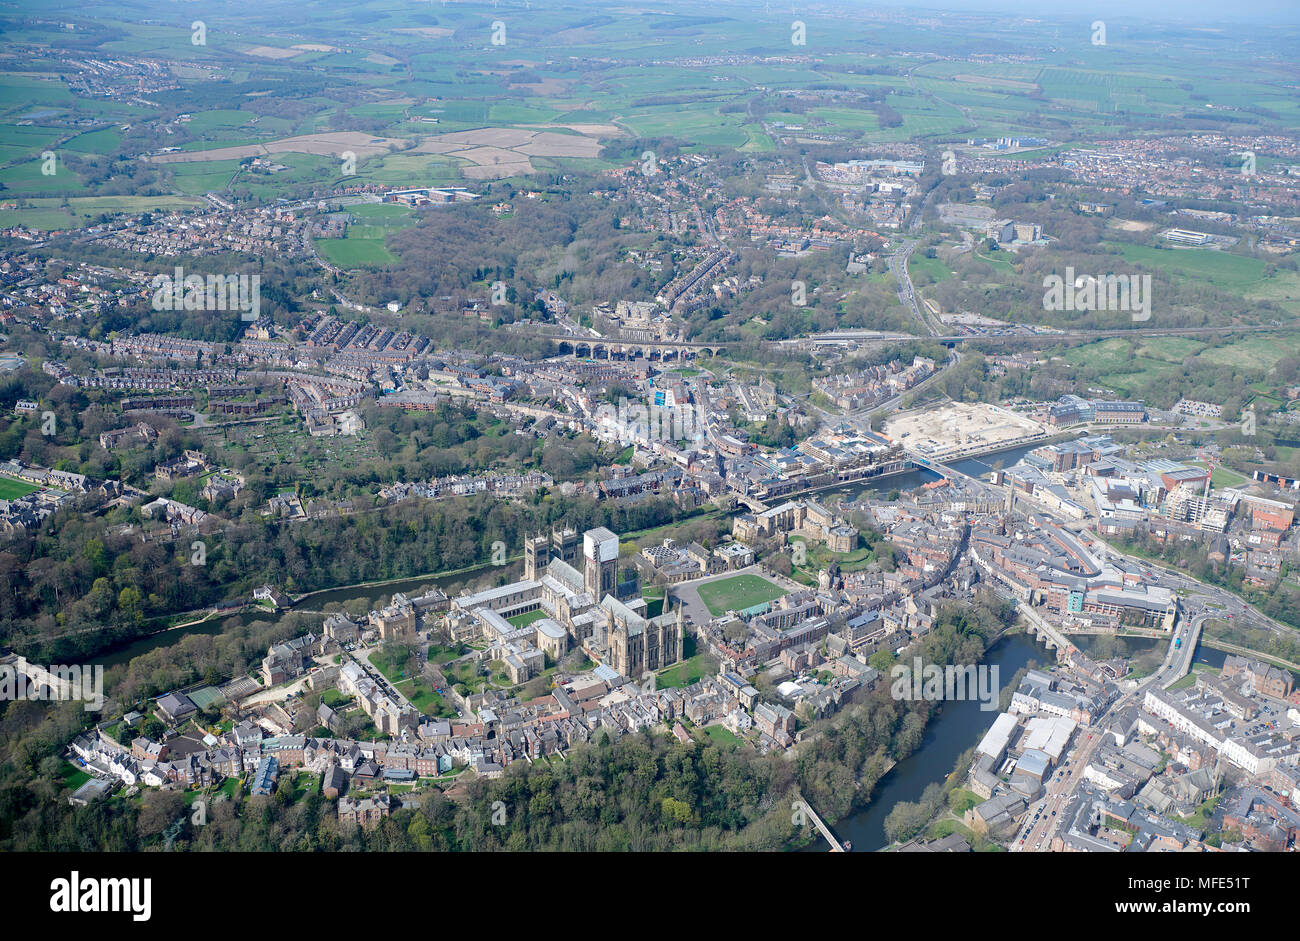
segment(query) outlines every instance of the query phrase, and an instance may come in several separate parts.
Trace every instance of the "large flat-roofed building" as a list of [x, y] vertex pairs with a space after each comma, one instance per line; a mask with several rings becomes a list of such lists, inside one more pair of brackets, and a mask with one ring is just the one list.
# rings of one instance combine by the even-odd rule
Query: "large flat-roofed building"
[[1199, 245], [1207, 244], [1213, 238], [1210, 234], [1193, 230], [1189, 230], [1178, 228], [1170, 228], [1161, 233], [1162, 237], [1167, 241], [1173, 242], [1178, 244]]
[[1239, 500], [1249, 508], [1251, 524], [1255, 529], [1263, 529], [1284, 532], [1291, 526], [1295, 518], [1295, 507], [1287, 502], [1268, 499], [1248, 494], [1241, 494]]
[[1098, 422], [1116, 424], [1133, 424], [1140, 423], [1146, 420], [1146, 411], [1144, 403], [1139, 401], [1094, 401], [1095, 419]]
[[1146, 411], [1144, 403], [1140, 401], [1089, 400], [1072, 394], [1063, 396], [1048, 408], [1047, 415], [1049, 423], [1054, 426], [1059, 426], [1093, 422], [1113, 424], [1136, 424], [1146, 420]]
[[978, 754], [989, 756], [995, 764], [999, 763], [1006, 752], [1012, 735], [1017, 727], [1016, 717], [1010, 713], [1004, 712], [997, 717], [991, 727], [977, 747]]

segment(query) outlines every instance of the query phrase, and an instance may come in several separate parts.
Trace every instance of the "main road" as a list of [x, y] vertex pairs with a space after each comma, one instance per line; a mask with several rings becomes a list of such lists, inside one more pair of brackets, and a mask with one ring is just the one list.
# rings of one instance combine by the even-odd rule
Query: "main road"
[[1176, 628], [1161, 666], [1101, 713], [1089, 727], [1079, 729], [1074, 748], [1068, 753], [1066, 763], [1056, 769], [1044, 784], [1045, 794], [1031, 806], [1032, 815], [1028, 814], [1009, 847], [1012, 852], [1037, 851], [1049, 846], [1061, 819], [1060, 814], [1068, 805], [1077, 789], [1086, 779], [1086, 769], [1094, 752], [1109, 734], [1105, 730], [1108, 720], [1132, 703], [1141, 701], [1148, 687], [1167, 688], [1187, 674], [1190, 669], [1202, 624], [1210, 615], [1200, 615], [1187, 624]]
[[911, 255], [918, 245], [918, 240], [911, 238], [905, 238], [898, 252], [889, 257], [888, 265], [899, 286], [898, 296], [901, 304], [907, 307], [928, 335], [937, 336], [941, 331], [921, 309], [908, 269]]

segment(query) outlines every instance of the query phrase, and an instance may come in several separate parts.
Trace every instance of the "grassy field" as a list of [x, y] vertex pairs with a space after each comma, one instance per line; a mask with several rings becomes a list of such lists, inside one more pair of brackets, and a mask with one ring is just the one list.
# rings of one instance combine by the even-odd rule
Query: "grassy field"
[[[1074, 365], [1098, 370], [1100, 383], [1120, 394], [1132, 394], [1181, 373], [1183, 361], [1191, 357], [1210, 364], [1230, 366], [1264, 375], [1293, 350], [1299, 339], [1294, 333], [1245, 337], [1223, 345], [1213, 345], [1196, 339], [1173, 337], [1158, 337], [1135, 341], [1123, 338], [1113, 338], [1073, 348], [1063, 353], [1063, 359]], [[1263, 388], [1255, 389], [1263, 395]]]
[[735, 734], [728, 729], [720, 725], [708, 725], [703, 730], [705, 736], [715, 744], [737, 746], [743, 744], [742, 740], [738, 738]]
[[369, 203], [355, 205], [347, 207], [347, 212], [360, 222], [368, 225], [402, 227], [414, 224], [416, 220], [414, 211], [406, 206], [390, 203]]
[[347, 237], [339, 239], [316, 239], [315, 245], [320, 254], [333, 264], [343, 268], [354, 268], [368, 266], [380, 266], [395, 262], [395, 258], [385, 246], [382, 238], [360, 238]]
[[1075, 365], [1096, 369], [1100, 373], [1099, 381], [1119, 392], [1128, 393], [1145, 385], [1152, 380], [1181, 368], [1181, 360], [1166, 359], [1154, 340], [1133, 351], [1135, 355], [1130, 358], [1130, 340], [1114, 338], [1069, 350], [1062, 358]]
[[121, 212], [137, 212], [157, 210], [194, 208], [200, 201], [187, 197], [82, 196], [69, 198], [65, 207], [61, 198], [30, 198], [17, 208], [0, 210], [0, 226], [20, 225], [41, 231], [57, 230], [91, 223], [102, 215], [110, 215]]
[[706, 676], [713, 675], [718, 670], [717, 661], [708, 655], [701, 653], [661, 671], [657, 676], [657, 688], [679, 688], [691, 685]]
[[929, 258], [919, 254], [915, 254], [909, 260], [909, 273], [918, 284], [943, 281], [953, 276], [951, 269], [941, 260], [937, 258]]
[[[1214, 488], [1236, 487], [1249, 481], [1248, 477], [1221, 465], [1216, 465], [1211, 477], [1211, 483]], [[1204, 462], [1188, 462], [1189, 466], [1205, 467]]]
[[[1171, 123], [1209, 103], [1232, 108], [1242, 134], [1291, 132], [1300, 125], [1300, 103], [1275, 73], [1273, 47], [1285, 38], [1251, 37], [1255, 55], [1243, 55], [1235, 42], [1219, 48], [1197, 43], [1177, 59], [1150, 50], [1186, 41], [1181, 32], [1149, 31], [1139, 50], [1117, 29], [1114, 47], [1062, 44], [1057, 26], [1030, 20], [1018, 24], [1019, 41], [1035, 52], [1033, 62], [979, 61], [967, 53], [989, 42], [988, 24], [859, 20], [817, 10], [800, 11], [816, 63], [771, 58], [708, 69], [682, 63], [697, 57], [790, 49], [789, 20], [770, 10], [628, 9], [594, 17], [573, 7], [537, 5], [510, 21], [510, 46], [523, 60], [466, 56], [465, 48], [487, 41], [487, 22], [465, 4], [425, 5], [363, 1], [320, 13], [314, 25], [329, 36], [349, 36], [349, 48], [291, 49], [278, 8], [242, 10], [215, 24], [206, 46], [192, 47], [183, 23], [105, 21], [110, 27], [101, 39], [79, 41], [76, 55], [101, 59], [141, 57], [169, 60], [193, 117], [168, 127], [174, 146], [193, 151], [337, 129], [340, 119], [363, 120], [374, 135], [409, 140], [485, 126], [535, 126], [567, 122], [612, 125], [609, 137], [675, 138], [686, 149], [772, 150], [774, 138], [813, 134], [855, 146], [884, 142], [1024, 134], [1057, 124], [1085, 141], [1125, 132], [1129, 115]], [[42, 71], [0, 72], [0, 179], [12, 195], [79, 193], [83, 180], [43, 177], [34, 161], [46, 146], [77, 154], [120, 155], [127, 125], [147, 122], [148, 108], [130, 100], [81, 98], [72, 93], [40, 49], [52, 47], [51, 31], [17, 20], [9, 24], [11, 42], [31, 46]], [[1180, 252], [1124, 243], [1125, 257], [1252, 296], [1300, 306], [1300, 275], [1288, 272], [1266, 277], [1261, 260], [1203, 251]], [[401, 150], [361, 161], [358, 177], [387, 184], [427, 184], [460, 178], [460, 159]], [[263, 200], [337, 173], [337, 158], [279, 155], [289, 170], [271, 175], [240, 172], [233, 189]], [[162, 173], [163, 186], [189, 194], [223, 188], [235, 174], [227, 165]], [[768, 89], [797, 92], [827, 84], [871, 96], [872, 103], [849, 95], [789, 110]], [[383, 244], [321, 248], [335, 263], [349, 267], [386, 262]], [[533, 158], [538, 171], [606, 166], [603, 158]], [[574, 73], [568, 62], [601, 56], [613, 62], [594, 82]], [[298, 88], [290, 114], [257, 106]], [[66, 220], [45, 210], [38, 228], [63, 228]], [[69, 132], [68, 117], [91, 118]], [[885, 120], [881, 103], [896, 113], [897, 121]], [[892, 54], [889, 49], [916, 49], [916, 56]]]
[[743, 610], [765, 602], [769, 602], [786, 594], [786, 590], [759, 576], [751, 574], [743, 574], [702, 585], [698, 590], [700, 597], [713, 616], [719, 616], [730, 610]]
[[11, 478], [0, 477], [0, 500], [13, 500], [39, 490], [39, 487]]
[[1262, 259], [1203, 249], [1178, 249], [1120, 243], [1105, 243], [1118, 249], [1127, 261], [1175, 275], [1182, 279], [1206, 282], [1222, 290], [1242, 295], [1249, 290], [1261, 290], [1270, 279], [1265, 277], [1266, 262]]
[[1266, 372], [1271, 369], [1282, 358], [1294, 355], [1298, 338], [1293, 334], [1285, 335], [1248, 337], [1224, 346], [1210, 348], [1201, 353], [1200, 357], [1206, 361]]

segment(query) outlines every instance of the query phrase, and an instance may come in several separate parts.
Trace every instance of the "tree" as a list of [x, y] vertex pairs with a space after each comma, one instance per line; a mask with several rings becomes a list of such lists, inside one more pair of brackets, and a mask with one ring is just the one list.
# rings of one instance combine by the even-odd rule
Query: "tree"
[[137, 821], [138, 831], [141, 837], [147, 838], [159, 835], [180, 816], [184, 807], [184, 799], [182, 794], [175, 790], [150, 790], [145, 793], [141, 810]]
[[691, 823], [692, 815], [690, 805], [671, 797], [667, 797], [662, 800], [661, 808], [663, 816], [670, 824], [681, 826]]

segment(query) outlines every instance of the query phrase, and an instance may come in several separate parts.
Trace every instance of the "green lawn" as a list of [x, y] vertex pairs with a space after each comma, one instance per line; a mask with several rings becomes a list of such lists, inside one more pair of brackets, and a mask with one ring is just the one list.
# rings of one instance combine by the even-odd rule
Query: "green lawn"
[[661, 671], [657, 676], [657, 687], [661, 689], [666, 688], [679, 688], [688, 686], [717, 671], [717, 661], [707, 654], [701, 653]]
[[321, 699], [322, 703], [332, 708], [336, 707], [351, 698], [344, 695], [341, 691], [336, 688], [328, 688], [322, 694]]
[[[1251, 480], [1244, 475], [1217, 464], [1212, 472], [1211, 481], [1213, 487], [1218, 488], [1236, 487]], [[1204, 462], [1189, 462], [1189, 466], [1205, 467]]]
[[1207, 799], [1192, 816], [1185, 818], [1178, 818], [1188, 825], [1200, 829], [1204, 829], [1208, 826], [1210, 819], [1223, 795], [1219, 794]]
[[405, 661], [399, 663], [394, 660], [390, 660], [382, 649], [371, 650], [368, 658], [370, 663], [391, 682], [396, 684], [407, 678], [405, 667]]
[[[909, 260], [909, 271], [914, 279], [919, 283], [928, 280], [934, 282], [939, 282], [952, 277], [952, 270], [938, 258], [929, 258], [923, 255], [913, 255]], [[918, 278], [918, 273], [925, 276]]]
[[702, 585], [698, 590], [699, 596], [714, 617], [719, 616], [730, 610], [743, 610], [781, 597], [786, 594], [786, 590], [759, 576], [751, 574], [743, 574]]
[[433, 690], [428, 680], [406, 680], [395, 684], [395, 688], [404, 695], [421, 714], [435, 717], [450, 718], [458, 716], [456, 710], [446, 703], [442, 696]]
[[1199, 663], [1193, 663], [1191, 671], [1185, 676], [1180, 679], [1170, 686], [1170, 691], [1180, 690], [1189, 687], [1194, 686], [1197, 680], [1198, 674], [1204, 673], [1217, 674], [1219, 671], [1215, 668], [1207, 664]]
[[547, 617], [547, 612], [541, 608], [536, 610], [517, 615], [507, 619], [508, 623], [519, 628], [525, 627], [540, 619]]
[[11, 478], [0, 477], [0, 499], [7, 500], [13, 500], [39, 490], [39, 487]]
[[949, 795], [948, 801], [951, 811], [956, 815], [962, 815], [968, 810], [982, 802], [981, 798], [973, 792], [963, 788], [955, 788]]
[[742, 740], [727, 728], [719, 725], [709, 725], [704, 728], [704, 733], [711, 741], [717, 744], [733, 745], [734, 746], [743, 744]]
[[91, 778], [90, 774], [74, 765], [70, 762], [65, 762], [61, 772], [65, 786], [73, 790], [79, 787]]
[[1168, 272], [1174, 276], [1207, 282], [1223, 290], [1238, 294], [1263, 285], [1266, 280], [1265, 274], [1266, 262], [1262, 259], [1213, 250], [1189, 248], [1171, 248], [1115, 243], [1109, 243], [1108, 247], [1118, 248], [1125, 260]]
[[461, 655], [457, 648], [438, 645], [430, 645], [427, 652], [429, 662], [439, 664], [445, 664]]

